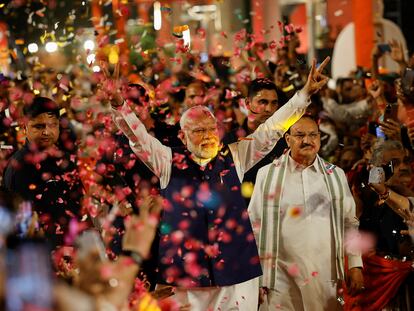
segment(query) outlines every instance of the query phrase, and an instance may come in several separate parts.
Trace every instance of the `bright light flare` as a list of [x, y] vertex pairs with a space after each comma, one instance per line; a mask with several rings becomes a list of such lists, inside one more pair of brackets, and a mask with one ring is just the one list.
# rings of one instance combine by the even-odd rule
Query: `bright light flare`
[[155, 1], [153, 6], [154, 10], [154, 29], [158, 31], [159, 30], [161, 29], [162, 23], [161, 9], [161, 5], [159, 1]]
[[90, 64], [94, 63], [96, 58], [95, 54], [89, 54], [86, 59], [88, 64]]
[[89, 39], [85, 41], [83, 46], [85, 50], [93, 50], [95, 48], [95, 44], [94, 41], [93, 41]]
[[28, 46], [28, 50], [30, 53], [34, 53], [38, 52], [38, 45], [35, 43], [30, 43]]
[[184, 46], [188, 46], [186, 47], [190, 48], [191, 40], [190, 30], [189, 28], [187, 29], [182, 32], [183, 36]]
[[52, 53], [57, 51], [58, 47], [57, 43], [55, 42], [47, 42], [45, 46], [45, 48], [48, 53]]

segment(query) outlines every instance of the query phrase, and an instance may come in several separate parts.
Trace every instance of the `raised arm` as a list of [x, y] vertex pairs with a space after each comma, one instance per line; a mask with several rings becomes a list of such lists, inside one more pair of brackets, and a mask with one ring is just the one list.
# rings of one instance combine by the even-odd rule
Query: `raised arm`
[[170, 178], [172, 158], [172, 152], [170, 148], [164, 145], [158, 140], [149, 134], [143, 124], [125, 102], [122, 95], [121, 89], [121, 85], [118, 78], [119, 74], [119, 66], [117, 66], [114, 72], [114, 77], [110, 77], [108, 71], [102, 66], [106, 78], [101, 89], [106, 94], [112, 105], [112, 114], [114, 122], [129, 140], [131, 148], [136, 155], [142, 160], [155, 175], [160, 178], [161, 189], [167, 185]]
[[328, 56], [316, 70], [316, 61], [314, 60], [306, 83], [302, 90], [298, 92], [282, 107], [276, 111], [273, 115], [257, 128], [255, 132], [250, 135], [245, 139], [230, 145], [229, 146], [234, 158], [234, 161], [240, 180], [242, 180], [245, 173], [270, 152], [277, 142], [289, 128], [292, 125], [304, 114], [307, 107], [310, 103], [309, 97], [321, 89], [327, 83], [328, 78], [321, 73], [330, 59]]
[[168, 183], [171, 171], [172, 155], [172, 149], [164, 145], [157, 139], [149, 134], [143, 124], [125, 102], [123, 105], [118, 108], [112, 108], [113, 121], [129, 140], [131, 149], [139, 158], [156, 176], [160, 178], [160, 182], [161, 188], [165, 187]]

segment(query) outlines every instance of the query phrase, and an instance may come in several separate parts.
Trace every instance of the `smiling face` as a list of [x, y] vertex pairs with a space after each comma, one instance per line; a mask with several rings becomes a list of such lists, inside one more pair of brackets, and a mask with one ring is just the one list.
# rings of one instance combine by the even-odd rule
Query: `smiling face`
[[286, 141], [291, 151], [291, 156], [295, 161], [299, 163], [310, 164], [315, 160], [316, 156], [319, 151], [321, 143], [320, 142], [320, 134], [319, 129], [315, 121], [307, 117], [303, 117], [291, 126], [289, 133], [286, 133]]
[[196, 157], [200, 159], [210, 159], [215, 157], [219, 151], [220, 139], [216, 119], [208, 112], [201, 110], [194, 109], [188, 114], [188, 119], [181, 133], [181, 139], [189, 151]]
[[59, 136], [59, 119], [53, 114], [47, 113], [43, 113], [34, 117], [29, 120], [26, 126], [26, 134], [27, 138], [30, 143], [34, 143], [40, 149], [44, 149], [50, 147], [55, 144], [58, 140]]

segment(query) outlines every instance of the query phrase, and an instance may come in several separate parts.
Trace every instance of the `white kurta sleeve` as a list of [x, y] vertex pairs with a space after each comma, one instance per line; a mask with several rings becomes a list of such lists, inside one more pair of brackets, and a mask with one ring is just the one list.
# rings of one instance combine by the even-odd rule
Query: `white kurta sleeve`
[[[349, 187], [345, 174], [343, 170], [339, 170], [341, 179], [341, 184], [343, 188], [344, 192], [344, 215], [345, 233], [349, 230], [353, 230], [357, 231], [359, 227], [359, 220], [356, 216], [356, 207], [355, 202]], [[346, 253], [348, 257], [348, 268], [350, 269], [356, 267], [362, 267], [363, 264], [360, 252], [352, 252], [347, 251]]]
[[[264, 203], [263, 201], [263, 197], [268, 197], [263, 192], [264, 188], [265, 178], [266, 178], [269, 165], [268, 165], [260, 169], [257, 174], [254, 189], [249, 203], [248, 210], [249, 217], [252, 225], [254, 235], [257, 243], [259, 241], [259, 237], [261, 226], [261, 220], [263, 212], [263, 207]], [[269, 164], [272, 165], [274, 164]]]
[[125, 103], [117, 109], [112, 109], [113, 120], [117, 126], [128, 138], [132, 150], [138, 157], [160, 180], [161, 189], [165, 188], [170, 180], [172, 160], [172, 149], [164, 145], [157, 139], [149, 134], [142, 123], [131, 109]]
[[230, 144], [229, 148], [232, 153], [237, 173], [240, 180], [242, 181], [244, 174], [264, 157], [273, 149], [277, 142], [294, 123], [301, 118], [310, 102], [308, 99], [308, 95], [302, 90], [294, 95], [288, 102], [279, 109], [252, 133], [243, 140]]

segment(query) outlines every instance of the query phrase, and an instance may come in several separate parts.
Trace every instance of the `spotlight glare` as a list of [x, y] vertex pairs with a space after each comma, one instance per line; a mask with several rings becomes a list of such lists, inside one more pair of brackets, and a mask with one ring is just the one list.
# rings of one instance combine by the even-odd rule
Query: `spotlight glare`
[[58, 47], [57, 43], [55, 42], [47, 42], [45, 46], [45, 48], [48, 53], [52, 53], [57, 51]]
[[90, 39], [85, 41], [83, 46], [85, 50], [93, 50], [95, 47], [95, 43], [91, 40]]
[[95, 58], [96, 58], [95, 54], [89, 54], [86, 59], [88, 64], [88, 65], [93, 63], [95, 62]]
[[156, 30], [160, 30], [162, 25], [161, 7], [161, 5], [159, 1], [155, 1], [153, 6], [154, 10], [154, 29]]
[[38, 52], [38, 45], [35, 43], [30, 43], [28, 46], [28, 51], [33, 54], [34, 53]]

